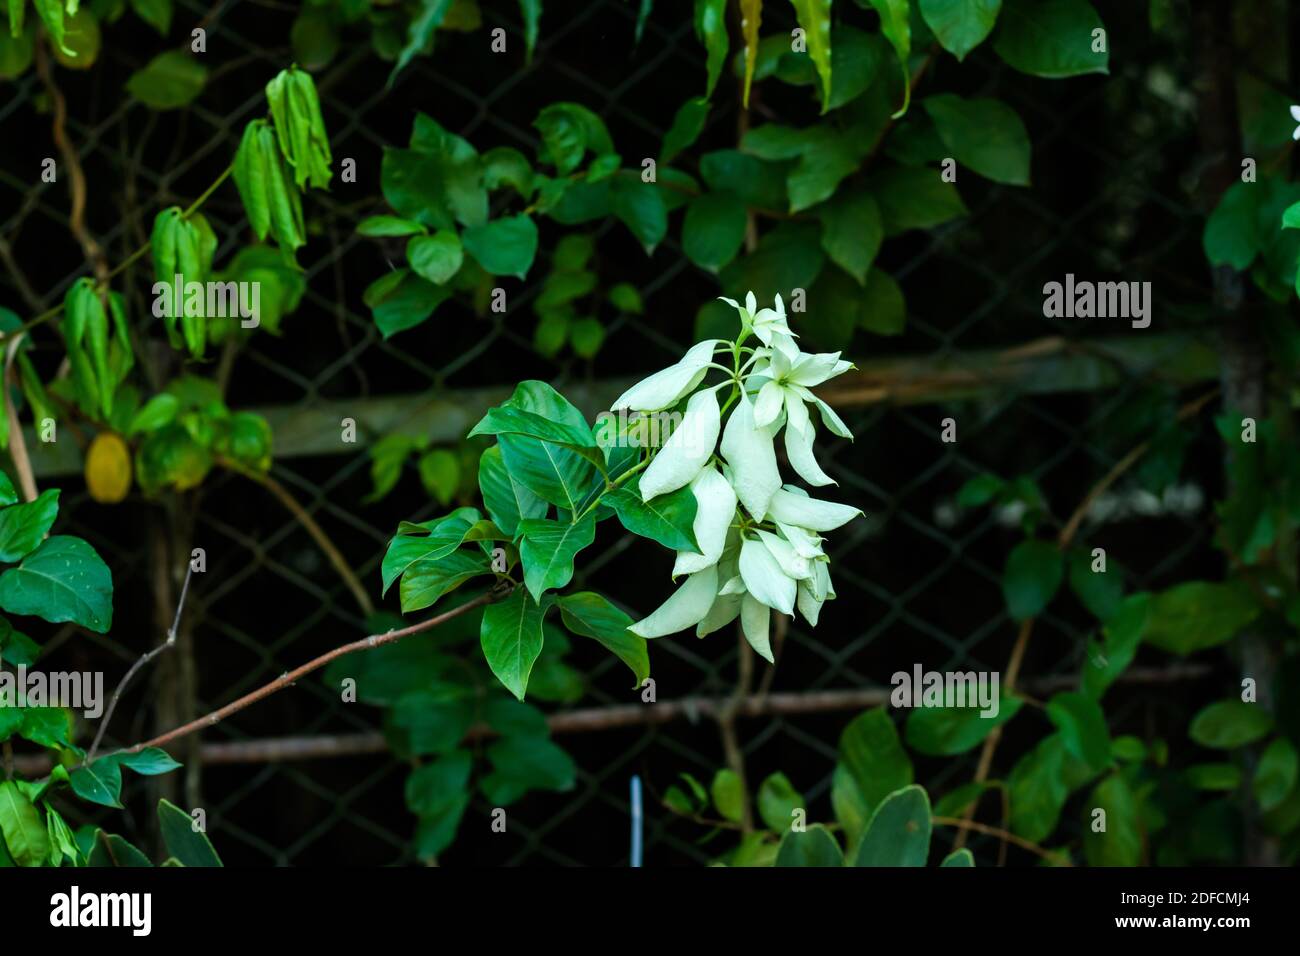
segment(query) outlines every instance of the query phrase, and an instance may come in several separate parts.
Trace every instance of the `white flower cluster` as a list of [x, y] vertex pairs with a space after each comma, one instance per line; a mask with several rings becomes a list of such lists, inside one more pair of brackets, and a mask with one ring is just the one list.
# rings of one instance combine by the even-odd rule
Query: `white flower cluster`
[[[769, 631], [771, 609], [791, 616], [796, 609], [815, 627], [823, 602], [835, 597], [820, 533], [836, 529], [862, 513], [849, 506], [813, 498], [797, 486], [782, 483], [774, 443], [782, 428], [788, 464], [809, 486], [833, 485], [812, 454], [815, 431], [808, 405], [816, 407], [822, 424], [839, 437], [853, 438], [834, 410], [810, 390], [854, 367], [837, 353], [812, 354], [801, 352], [789, 327], [781, 298], [777, 295], [774, 309], [757, 309], [752, 291], [743, 305], [723, 299], [740, 312], [741, 331], [737, 341], [711, 340], [694, 345], [677, 364], [658, 372], [626, 391], [612, 407], [645, 413], [668, 409], [690, 395], [682, 422], [648, 464], [639, 482], [643, 501], [690, 486], [698, 505], [693, 529], [701, 553], [678, 551], [672, 577], [687, 575], [685, 582], [658, 609], [629, 629], [644, 638], [662, 637], [694, 626], [700, 638], [739, 617], [748, 643], [771, 662]], [[700, 388], [710, 370], [722, 370], [728, 377], [720, 383]], [[720, 407], [718, 391], [731, 385], [730, 395]], [[714, 361], [718, 353], [726, 353], [732, 367]], [[752, 333], [762, 347], [743, 345]], [[722, 416], [732, 410], [723, 429]]]

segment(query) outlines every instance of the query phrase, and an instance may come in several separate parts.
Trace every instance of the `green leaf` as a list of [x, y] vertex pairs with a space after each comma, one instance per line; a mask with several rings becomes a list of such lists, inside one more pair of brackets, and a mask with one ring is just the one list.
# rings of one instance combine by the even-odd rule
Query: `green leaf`
[[742, 201], [732, 192], [707, 192], [693, 199], [688, 207], [682, 229], [682, 247], [685, 254], [694, 264], [715, 273], [735, 258], [744, 240], [747, 224], [747, 210]]
[[870, 187], [879, 205], [887, 237], [912, 229], [929, 229], [966, 215], [968, 211], [954, 184], [943, 181], [934, 169], [900, 166], [883, 171], [870, 179]]
[[489, 558], [480, 551], [459, 550], [435, 560], [419, 560], [410, 565], [402, 574], [399, 592], [403, 613], [407, 613], [429, 607], [446, 594], [475, 577], [491, 573]]
[[418, 469], [423, 487], [441, 504], [445, 506], [450, 503], [460, 485], [460, 459], [454, 451], [444, 448], [436, 448], [428, 451], [419, 458]]
[[423, 224], [409, 219], [386, 215], [370, 216], [357, 225], [357, 234], [371, 237], [408, 236], [423, 234], [427, 231]]
[[974, 867], [975, 863], [973, 855], [969, 849], [963, 848], [952, 852], [946, 856], [940, 864], [941, 868], [954, 867]]
[[1273, 727], [1273, 716], [1258, 704], [1245, 702], [1238, 699], [1229, 699], [1210, 704], [1197, 713], [1190, 724], [1188, 733], [1191, 739], [1203, 746], [1216, 749], [1232, 749], [1252, 743], [1264, 737]]
[[0, 510], [0, 561], [11, 563], [16, 562], [34, 550], [42, 541], [52, 525], [58, 513], [59, 489], [51, 489], [41, 493], [37, 499], [29, 503], [11, 505]]
[[1104, 28], [1101, 19], [1087, 0], [1006, 0], [1005, 8], [994, 42], [995, 51], [1008, 65], [1024, 73], [1051, 78], [1061, 78], [1090, 73], [1108, 73], [1109, 52], [1093, 52], [1094, 30]]
[[491, 275], [513, 275], [521, 279], [526, 276], [535, 258], [538, 241], [537, 228], [531, 217], [525, 214], [500, 218], [479, 226], [467, 228], [462, 237], [464, 249]]
[[186, 867], [219, 867], [223, 866], [206, 833], [196, 828], [196, 821], [182, 809], [162, 798], [157, 809], [161, 836], [169, 854]]
[[779, 833], [789, 830], [795, 821], [794, 813], [798, 810], [807, 811], [804, 796], [795, 789], [787, 777], [782, 773], [777, 772], [770, 775], [760, 785], [757, 797], [759, 815], [767, 827]]
[[857, 716], [842, 732], [839, 742], [840, 759], [858, 788], [869, 812], [873, 811], [887, 795], [911, 783], [913, 779], [912, 765], [900, 742], [893, 722], [884, 709], [876, 708]]
[[1077, 692], [1062, 692], [1054, 696], [1047, 704], [1047, 716], [1057, 728], [1067, 750], [1093, 770], [1100, 771], [1110, 763], [1111, 755], [1110, 738], [1105, 716], [1101, 708], [1094, 699]]
[[573, 523], [562, 522], [543, 518], [529, 518], [520, 520], [516, 535], [522, 537], [519, 547], [526, 587], [535, 601], [540, 601], [546, 591], [564, 587], [573, 579], [575, 555], [594, 541], [595, 531], [595, 515], [590, 512]]
[[814, 824], [802, 831], [788, 830], [781, 840], [774, 865], [778, 867], [844, 867], [844, 854], [839, 844], [829, 830], [821, 824]]
[[1023, 701], [1017, 698], [1004, 700], [995, 715], [985, 718], [972, 700], [964, 707], [915, 707], [907, 718], [905, 736], [908, 745], [921, 753], [934, 756], [949, 756], [966, 752], [978, 745], [996, 728], [1010, 720], [1021, 708]]
[[141, 775], [150, 776], [165, 774], [183, 765], [176, 761], [165, 751], [157, 747], [148, 747], [138, 752], [117, 754], [110, 757], [121, 766], [126, 767]]
[[453, 4], [453, 0], [419, 0], [418, 6], [408, 25], [406, 40], [398, 56], [397, 61], [387, 80], [387, 88], [391, 88], [397, 76], [415, 56], [427, 48], [432, 43], [435, 32]]
[[531, 63], [539, 33], [540, 20], [543, 9], [542, 0], [519, 0], [520, 10], [524, 23], [526, 63]]
[[91, 546], [81, 539], [68, 536], [52, 536], [44, 541], [16, 567], [10, 568], [0, 575], [0, 607], [11, 613], [36, 615], [52, 623], [73, 622], [97, 633], [107, 633], [112, 623], [112, 582], [109, 570]]
[[1054, 543], [1042, 540], [1030, 539], [1021, 542], [1010, 552], [1002, 580], [1003, 592], [1011, 617], [1019, 622], [1035, 616], [1047, 606], [1058, 590], [1063, 576], [1063, 555]]
[[687, 486], [670, 493], [659, 495], [647, 502], [642, 501], [639, 493], [631, 490], [625, 485], [603, 494], [602, 502], [613, 508], [623, 526], [630, 532], [656, 541], [673, 550], [699, 552], [693, 528], [698, 504], [691, 489]]
[[448, 288], [434, 284], [406, 269], [399, 269], [382, 276], [368, 287], [363, 294], [363, 301], [371, 308], [375, 323], [385, 338], [423, 323], [452, 294]]
[[206, 67], [182, 52], [171, 50], [162, 53], [155, 57], [143, 68], [133, 73], [127, 82], [126, 89], [133, 97], [153, 109], [161, 111], [180, 108], [188, 105], [201, 93], [206, 82], [208, 71]]
[[1260, 610], [1245, 587], [1232, 583], [1189, 581], [1152, 596], [1149, 616], [1144, 638], [1146, 642], [1172, 653], [1185, 655], [1224, 643], [1257, 618]]
[[470, 801], [469, 780], [473, 764], [472, 755], [467, 751], [459, 750], [416, 768], [407, 779], [405, 787], [405, 799], [408, 809], [421, 819], [415, 842], [417, 854], [425, 860], [433, 857], [445, 850], [453, 841], [461, 819]]
[[516, 588], [507, 599], [487, 606], [483, 615], [480, 636], [482, 648], [490, 668], [505, 687], [519, 699], [523, 700], [532, 668], [543, 647], [542, 622], [544, 611], [523, 589]]
[[990, 34], [993, 28], [1002, 4], [1002, 0], [918, 0], [919, 12], [941, 45], [961, 61]]
[[941, 94], [925, 98], [923, 105], [934, 122], [940, 137], [958, 163], [996, 182], [1025, 186], [1029, 185], [1031, 148], [1028, 134], [1021, 119], [1011, 107], [996, 99], [965, 99], [952, 94]]
[[1082, 690], [1098, 700], [1110, 685], [1132, 662], [1147, 626], [1151, 603], [1149, 594], [1139, 593], [1123, 599], [1118, 610], [1105, 624], [1101, 646], [1091, 642], [1088, 649], [1088, 661], [1084, 666]]
[[893, 277], [876, 267], [872, 267], [868, 273], [859, 311], [859, 324], [868, 331], [882, 335], [897, 335], [903, 332], [906, 319], [906, 306], [901, 289]]
[[590, 151], [598, 156], [613, 153], [613, 145], [603, 121], [592, 111], [576, 103], [562, 102], [550, 104], [541, 110], [533, 125], [541, 133], [544, 150], [543, 158], [549, 159], [561, 176], [567, 176], [578, 168], [586, 151]]
[[924, 789], [917, 785], [910, 785], [889, 794], [875, 811], [862, 838], [854, 863], [858, 867], [925, 867], [928, 856], [932, 825], [929, 799]]
[[84, 766], [74, 769], [70, 775], [70, 784], [73, 792], [83, 799], [93, 803], [114, 808], [121, 808], [120, 795], [122, 779], [120, 766], [116, 760], [106, 757]]
[[517, 434], [501, 434], [498, 439], [504, 462], [512, 481], [517, 482], [541, 499], [573, 513], [580, 510], [597, 475], [595, 465], [576, 451], [564, 446]]
[[908, 64], [911, 51], [911, 37], [908, 0], [870, 0], [871, 6], [879, 13], [881, 20], [881, 32], [890, 43], [896, 53], [902, 69], [902, 83], [904, 99], [899, 109], [892, 114], [892, 118], [897, 119], [906, 113], [910, 102], [911, 78]]
[[762, 0], [739, 0], [738, 7], [740, 19], [744, 61], [742, 91], [742, 107], [748, 111], [750, 93], [755, 73], [760, 44], [760, 34], [762, 7]]
[[[1089, 865], [1134, 867], [1141, 864], [1142, 834], [1138, 799], [1123, 776], [1116, 773], [1102, 781], [1094, 790], [1090, 799], [1084, 826], [1083, 850]], [[1105, 810], [1105, 830], [1098, 832], [1092, 825], [1096, 808]]]
[[826, 262], [819, 245], [820, 231], [818, 224], [809, 222], [785, 222], [767, 232], [760, 240], [757, 250], [735, 260], [719, 273], [719, 283], [723, 289], [753, 290], [759, 301], [771, 301], [775, 293], [787, 298], [795, 288], [810, 289]]
[[667, 210], [658, 183], [646, 183], [638, 179], [619, 179], [612, 183], [610, 192], [611, 212], [625, 224], [646, 250], [647, 254], [652, 254], [655, 248], [665, 237], [667, 230]]
[[576, 767], [568, 754], [546, 737], [526, 735], [506, 737], [487, 747], [487, 756], [494, 770], [481, 781], [481, 789], [492, 803], [499, 806], [512, 803], [531, 790], [540, 789], [561, 792], [572, 790], [576, 779]]
[[1119, 611], [1124, 598], [1122, 573], [1113, 563], [1107, 562], [1105, 570], [1093, 571], [1094, 560], [1089, 552], [1075, 549], [1069, 555], [1069, 582], [1071, 589], [1089, 611], [1103, 623], [1112, 619]]
[[730, 769], [721, 769], [716, 772], [710, 787], [710, 792], [714, 806], [723, 819], [733, 822], [739, 822], [743, 819], [746, 796], [741, 778], [736, 772]]
[[1233, 792], [1240, 786], [1242, 777], [1241, 769], [1234, 764], [1222, 763], [1208, 763], [1189, 766], [1183, 775], [1188, 787], [1200, 791]]
[[726, 0], [695, 0], [694, 15], [694, 27], [696, 36], [705, 46], [707, 54], [707, 80], [705, 98], [711, 97], [726, 60], [729, 48], [729, 43], [726, 20]]
[[[33, 0], [33, 4], [39, 17], [49, 32], [55, 46], [65, 53], [73, 53], [64, 43], [65, 35], [65, 5], [64, 0]], [[76, 10], [74, 6], [67, 10], [69, 14]]]
[[40, 812], [12, 781], [0, 782], [0, 830], [12, 861], [20, 866], [39, 866], [44, 862], [50, 851], [47, 828], [42, 822]]
[[7, 475], [0, 471], [0, 507], [2, 507], [15, 504], [19, 499], [18, 495], [11, 481]]
[[1092, 777], [1091, 772], [1068, 753], [1060, 734], [1052, 734], [1044, 739], [1032, 750], [1019, 759], [1007, 780], [1011, 831], [1033, 842], [1041, 843], [1055, 830], [1064, 804], [1071, 791]]
[[419, 235], [410, 239], [405, 250], [413, 272], [440, 286], [450, 280], [460, 270], [463, 260], [463, 250], [460, 238], [453, 230], [442, 230], [431, 236]]
[[1252, 784], [1253, 792], [1261, 810], [1268, 811], [1280, 805], [1296, 785], [1300, 764], [1295, 747], [1287, 739], [1280, 737], [1273, 740], [1265, 750], [1257, 766]]
[[819, 210], [822, 226], [821, 244], [830, 259], [842, 268], [862, 286], [866, 283], [869, 271], [883, 241], [883, 223], [878, 205], [870, 192], [855, 190], [835, 197]]
[[519, 482], [506, 466], [500, 446], [492, 446], [483, 452], [479, 461], [479, 484], [485, 507], [495, 524], [507, 535], [513, 538], [521, 518], [543, 518], [547, 511], [547, 502]]
[[658, 159], [659, 165], [668, 165], [680, 153], [695, 143], [703, 129], [708, 116], [709, 102], [705, 97], [696, 97], [686, 101], [678, 110], [668, 131], [665, 136]]
[[[598, 446], [589, 426], [584, 421], [580, 424], [548, 417], [545, 410], [535, 412], [518, 404], [513, 404], [513, 400], [490, 409], [469, 433], [469, 437], [484, 435], [520, 435], [567, 447], [594, 461], [594, 456], [599, 457]], [[541, 386], [550, 389], [544, 383], [529, 381], [519, 385], [519, 389]], [[553, 393], [559, 401], [568, 404], [558, 393]]]
[[132, 416], [127, 432], [132, 435], [143, 432], [151, 432], [171, 423], [175, 419], [179, 409], [179, 401], [173, 396], [164, 392], [154, 396]]
[[[830, 25], [832, 0], [792, 0], [799, 26], [804, 30], [808, 54], [821, 80], [823, 113], [829, 108], [829, 100], [832, 87], [832, 46]], [[902, 0], [904, 7], [904, 18], [906, 0]]]
[[579, 592], [559, 597], [557, 602], [564, 624], [571, 632], [597, 640], [627, 665], [634, 674], [636, 687], [640, 687], [650, 673], [646, 640], [626, 630], [633, 622], [631, 617], [595, 592]]

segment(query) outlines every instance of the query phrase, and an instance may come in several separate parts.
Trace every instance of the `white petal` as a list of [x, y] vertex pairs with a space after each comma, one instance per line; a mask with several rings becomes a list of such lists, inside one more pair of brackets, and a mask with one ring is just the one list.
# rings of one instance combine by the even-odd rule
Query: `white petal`
[[787, 575], [771, 552], [759, 541], [747, 539], [742, 543], [739, 565], [742, 578], [749, 594], [764, 604], [787, 614], [792, 613], [796, 594], [796, 581]]
[[676, 633], [696, 625], [707, 615], [717, 594], [717, 568], [712, 566], [689, 577], [663, 604], [648, 616], [630, 626], [628, 630], [644, 638], [654, 638]]
[[770, 617], [770, 608], [746, 594], [741, 602], [740, 611], [743, 632], [751, 647], [762, 657], [770, 662], [775, 663], [770, 647], [769, 631]]
[[799, 555], [791, 543], [766, 530], [758, 530], [758, 536], [771, 555], [776, 559], [784, 574], [793, 579], [798, 580], [810, 579], [813, 575], [812, 563], [805, 557]]
[[735, 516], [737, 501], [736, 494], [729, 483], [714, 467], [705, 467], [690, 484], [697, 503], [697, 512], [693, 525], [695, 537], [702, 553], [698, 554], [687, 551], [678, 552], [672, 574], [675, 579], [679, 575], [693, 573], [718, 562], [723, 552], [730, 527]]
[[746, 297], [746, 309], [752, 316], [756, 310], [756, 296], [752, 290], [747, 292]]
[[704, 378], [716, 347], [720, 340], [707, 340], [692, 347], [677, 364], [657, 372], [630, 388], [611, 404], [611, 410], [626, 408], [636, 411], [654, 411], [669, 407], [693, 390]]
[[1292, 116], [1296, 121], [1300, 122], [1300, 105], [1292, 105], [1290, 108], [1290, 112]]
[[688, 402], [686, 411], [680, 424], [650, 463], [640, 481], [642, 501], [647, 501], [656, 496], [677, 490], [690, 483], [713, 454], [720, 430], [720, 414], [715, 387], [694, 394]]
[[738, 594], [731, 595], [723, 594], [718, 596], [706, 617], [697, 625], [696, 636], [701, 638], [725, 626], [735, 619], [740, 612], [742, 601], [742, 595]]
[[778, 529], [799, 555], [811, 559], [825, 556], [821, 546], [822, 538], [803, 528], [799, 528], [779, 521], [776, 522]]
[[718, 593], [722, 596], [743, 594], [747, 592], [741, 577], [738, 574], [727, 580]]
[[747, 396], [742, 395], [739, 404], [733, 410], [724, 431], [721, 444], [721, 452], [732, 470], [733, 485], [739, 498], [754, 519], [760, 521], [765, 517], [771, 497], [782, 486], [771, 434], [766, 430], [757, 428], [754, 423], [752, 406]]
[[768, 381], [760, 390], [754, 404], [754, 424], [759, 427], [766, 427], [772, 423], [780, 412], [784, 401], [785, 390], [775, 381]]
[[852, 440], [853, 436], [851, 432], [831, 407], [825, 402], [805, 387], [793, 384], [790, 388], [805, 399], [814, 403], [819, 410], [823, 423], [830, 431], [838, 436]]
[[839, 358], [841, 352], [812, 354], [804, 353], [799, 356], [789, 375], [789, 381], [807, 387], [816, 386], [852, 367], [851, 363], [841, 362]]
[[801, 581], [798, 586], [797, 605], [799, 611], [812, 627], [816, 627], [820, 611], [824, 601], [816, 596], [810, 583], [806, 581]]
[[770, 513], [774, 520], [813, 531], [830, 531], [840, 527], [863, 513], [859, 509], [846, 505], [803, 496], [782, 488], [776, 491], [771, 498]]
[[790, 394], [786, 403], [788, 419], [784, 434], [785, 448], [790, 465], [808, 484], [817, 487], [837, 484], [834, 480], [824, 473], [815, 458], [813, 451], [814, 430], [803, 402], [797, 395]]

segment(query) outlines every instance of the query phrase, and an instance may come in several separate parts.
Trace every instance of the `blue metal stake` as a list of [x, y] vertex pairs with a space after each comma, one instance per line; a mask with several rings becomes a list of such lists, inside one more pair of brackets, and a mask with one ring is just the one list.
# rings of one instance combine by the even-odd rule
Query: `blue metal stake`
[[641, 781], [638, 775], [633, 775], [630, 783], [631, 797], [631, 839], [630, 866], [638, 868], [642, 866], [642, 836], [643, 814]]

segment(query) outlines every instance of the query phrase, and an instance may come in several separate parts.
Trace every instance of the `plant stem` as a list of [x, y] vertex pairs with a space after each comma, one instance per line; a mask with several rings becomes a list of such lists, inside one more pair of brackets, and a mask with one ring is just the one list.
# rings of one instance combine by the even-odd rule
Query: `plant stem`
[[120, 751], [117, 753], [137, 753], [146, 748], [163, 746], [203, 728], [211, 726], [284, 688], [342, 656], [395, 642], [411, 635], [429, 630], [472, 610], [504, 598], [513, 588], [499, 586], [451, 610], [405, 628], [363, 638], [335, 648], [288, 672], [217, 710], [156, 737]]

